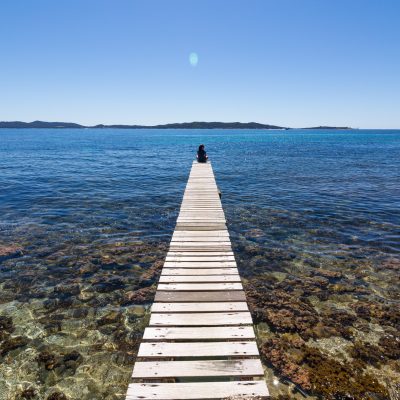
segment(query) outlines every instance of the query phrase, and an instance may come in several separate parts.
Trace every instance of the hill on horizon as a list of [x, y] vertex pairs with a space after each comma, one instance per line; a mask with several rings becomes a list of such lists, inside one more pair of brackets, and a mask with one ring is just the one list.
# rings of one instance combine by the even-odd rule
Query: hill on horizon
[[[56, 129], [63, 129], [67, 128], [71, 129], [82, 129], [86, 128], [103, 129], [109, 128], [118, 129], [297, 129], [287, 127], [251, 122], [201, 122], [201, 121], [177, 123], [173, 123], [154, 125], [136, 125], [114, 124], [109, 125], [101, 124], [89, 126], [68, 122], [49, 122], [37, 120], [32, 122], [12, 121], [0, 121], [0, 128], [24, 129], [36, 128], [45, 129], [49, 128]], [[298, 129], [353, 129], [348, 127], [317, 126], [319, 127], [297, 128]]]

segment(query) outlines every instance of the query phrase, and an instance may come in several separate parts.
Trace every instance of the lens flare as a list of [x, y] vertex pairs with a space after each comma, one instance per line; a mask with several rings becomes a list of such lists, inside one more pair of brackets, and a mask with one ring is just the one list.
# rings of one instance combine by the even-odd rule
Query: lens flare
[[196, 67], [198, 63], [198, 57], [197, 53], [193, 52], [191, 53], [190, 53], [189, 57], [189, 61], [191, 65], [191, 66]]

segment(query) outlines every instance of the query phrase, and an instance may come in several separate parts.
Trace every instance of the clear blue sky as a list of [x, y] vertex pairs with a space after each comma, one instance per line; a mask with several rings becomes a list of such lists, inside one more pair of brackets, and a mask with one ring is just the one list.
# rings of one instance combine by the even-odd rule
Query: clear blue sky
[[[297, 127], [325, 124], [372, 128], [400, 128], [400, 0], [278, 0], [244, 1], [202, 0], [160, 1], [144, 0], [0, 0], [0, 120], [30, 120], [71, 121], [87, 124], [106, 123], [132, 123], [149, 124], [190, 121], [252, 121]], [[198, 65], [192, 66], [188, 60], [191, 52], [198, 54]]]

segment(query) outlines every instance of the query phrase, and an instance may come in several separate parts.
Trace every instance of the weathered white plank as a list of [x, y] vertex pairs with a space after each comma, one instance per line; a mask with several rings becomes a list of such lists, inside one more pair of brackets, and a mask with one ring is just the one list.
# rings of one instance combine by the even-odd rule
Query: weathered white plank
[[206, 250], [208, 249], [189, 250], [191, 249], [173, 250], [169, 250], [167, 257], [176, 256], [183, 256], [187, 257], [189, 256], [196, 257], [200, 256], [215, 257], [233, 257], [233, 253], [232, 248], [226, 249], [225, 248], [221, 249], [211, 248], [213, 249]]
[[252, 320], [249, 312], [244, 311], [245, 312], [220, 312], [212, 313], [214, 312], [198, 313], [152, 313], [150, 319], [150, 326], [211, 326], [242, 325], [252, 325]]
[[217, 236], [229, 236], [228, 232], [225, 230], [217, 230], [219, 231], [214, 231], [211, 233], [202, 232], [194, 231], [177, 231], [173, 233], [173, 236], [185, 236], [189, 235], [189, 236], [193, 235], [198, 236], [208, 236], [212, 237]]
[[255, 336], [253, 327], [244, 325], [245, 326], [232, 326], [224, 327], [220, 326], [216, 327], [211, 326], [203, 327], [146, 327], [143, 337], [144, 340], [217, 340], [221, 339], [228, 340], [233, 340], [237, 339], [241, 340], [246, 339], [255, 339]]
[[[179, 261], [214, 261], [218, 262], [219, 261], [235, 261], [235, 258], [231, 250], [219, 251], [196, 251], [184, 250], [174, 251], [170, 250], [167, 255], [166, 261], [170, 261], [170, 259], [176, 259]], [[186, 258], [189, 260], [182, 260]]]
[[246, 302], [205, 302], [203, 303], [153, 303], [151, 311], [155, 313], [161, 313], [165, 312], [170, 313], [187, 312], [217, 312], [240, 311], [248, 311], [248, 307]]
[[216, 236], [212, 236], [211, 234], [202, 236], [196, 235], [190, 234], [192, 235], [180, 235], [182, 236], [174, 235], [172, 236], [171, 243], [180, 242], [197, 242], [195, 243], [211, 242], [215, 244], [214, 242], [229, 242], [230, 245], [229, 237], [227, 235], [225, 236], [220, 235]]
[[178, 216], [177, 222], [183, 223], [185, 222], [196, 223], [200, 224], [205, 223], [210, 224], [208, 223], [217, 224], [225, 224], [226, 222], [225, 218], [221, 216], [215, 215], [216, 216], [210, 215], [209, 215], [197, 212], [195, 214], [194, 212], [190, 214], [192, 215], [183, 215], [179, 217]]
[[181, 205], [181, 210], [186, 208], [188, 206], [196, 208], [215, 208], [220, 209], [222, 204], [218, 201], [211, 200], [203, 201], [192, 199], [184, 199]]
[[223, 216], [219, 213], [212, 214], [207, 212], [201, 213], [201, 214], [197, 212], [189, 212], [187, 213], [183, 213], [182, 212], [180, 216], [178, 216], [177, 221], [184, 221], [205, 222], [214, 222], [225, 223], [225, 217]]
[[221, 342], [181, 342], [177, 343], [163, 342], [145, 342], [140, 345], [138, 357], [154, 358], [169, 357], [175, 358], [182, 357], [210, 357], [233, 356], [254, 356], [258, 355], [258, 349], [255, 341], [228, 342], [225, 341]]
[[[189, 250], [170, 250], [167, 255], [167, 257], [173, 257], [177, 258], [182, 257], [191, 257], [193, 258], [198, 257], [211, 258], [222, 259], [222, 261], [228, 261], [223, 258], [234, 258], [233, 251], [231, 250], [217, 250], [213, 251], [209, 250], [204, 251], [198, 250]], [[196, 261], [195, 259], [191, 261]]]
[[163, 268], [161, 276], [173, 276], [182, 275], [186, 276], [217, 275], [238, 275], [238, 272], [237, 268], [175, 268]]
[[206, 261], [205, 262], [199, 261], [186, 261], [179, 260], [181, 261], [165, 261], [163, 269], [174, 268], [188, 268], [192, 269], [201, 268], [199, 269], [205, 268], [209, 269], [214, 268], [236, 268], [236, 261], [221, 261], [223, 262], [218, 261], [214, 262]]
[[268, 390], [264, 381], [260, 380], [256, 381], [241, 381], [219, 382], [201, 382], [179, 383], [134, 383], [129, 385], [127, 396], [126, 400], [144, 400], [148, 399], [159, 400], [202, 400], [200, 399], [214, 400], [229, 399], [227, 398], [238, 399], [265, 398], [269, 396]]
[[206, 246], [199, 244], [193, 244], [187, 241], [186, 244], [170, 244], [170, 253], [178, 253], [189, 252], [193, 253], [197, 252], [196, 256], [197, 255], [205, 255], [205, 253], [208, 255], [217, 255], [215, 254], [210, 254], [211, 252], [218, 253], [225, 253], [223, 256], [227, 255], [226, 253], [232, 253], [232, 249], [230, 245], [222, 245]]
[[227, 247], [231, 248], [231, 244], [230, 241], [218, 239], [219, 240], [210, 240], [210, 239], [207, 241], [203, 240], [203, 241], [195, 239], [189, 240], [175, 239], [171, 241], [170, 246], [177, 247], [183, 247], [181, 248], [189, 247], [205, 247], [206, 250], [211, 251], [215, 249], [217, 250], [217, 252], [220, 247]]
[[175, 230], [180, 230], [195, 229], [201, 231], [212, 231], [215, 229], [220, 229], [225, 227], [225, 224], [215, 225], [204, 225], [192, 224], [192, 225], [184, 223], [180, 223], [176, 225]]
[[242, 359], [238, 360], [210, 360], [188, 361], [162, 361], [136, 362], [132, 377], [141, 379], [152, 378], [206, 377], [231, 376], [263, 376], [263, 369], [260, 360], [256, 359]]
[[[235, 262], [235, 260], [233, 256], [232, 257], [226, 256], [228, 257], [211, 257], [207, 256], [209, 257], [169, 257], [165, 259], [169, 263], [177, 265], [176, 263], [178, 263], [187, 264], [197, 262], [202, 262], [204, 267], [204, 263], [209, 262], [210, 264], [221, 263], [225, 261], [228, 262]], [[196, 266], [193, 266], [189, 268], [196, 268]], [[226, 264], [229, 265], [233, 265], [231, 264]]]
[[217, 302], [246, 301], [245, 295], [243, 291], [201, 291], [197, 292], [191, 291], [185, 291], [181, 292], [177, 291], [157, 291], [155, 297], [155, 302]]
[[175, 245], [171, 244], [170, 247], [170, 251], [173, 252], [194, 252], [203, 253], [200, 255], [202, 255], [207, 252], [213, 251], [214, 250], [220, 252], [231, 252], [232, 250], [231, 246], [226, 245], [224, 246], [220, 245], [212, 246], [192, 245], [192, 244], [188, 242], [186, 246], [179, 245]]
[[171, 239], [171, 243], [175, 244], [176, 243], [186, 243], [190, 242], [199, 243], [212, 243], [212, 245], [215, 245], [219, 243], [223, 243], [228, 242], [230, 246], [231, 244], [228, 236], [213, 236], [211, 235], [207, 236], [203, 236], [188, 235], [184, 236], [173, 236]]
[[232, 282], [241, 282], [239, 275], [199, 275], [201, 276], [195, 275], [196, 276], [190, 275], [183, 275], [173, 276], [169, 275], [165, 276], [166, 275], [161, 275], [159, 283], [208, 283], [213, 282], [211, 283]]
[[160, 283], [157, 288], [157, 291], [214, 291], [239, 290], [243, 290], [242, 284], [235, 282], [228, 282], [224, 283], [165, 283]]

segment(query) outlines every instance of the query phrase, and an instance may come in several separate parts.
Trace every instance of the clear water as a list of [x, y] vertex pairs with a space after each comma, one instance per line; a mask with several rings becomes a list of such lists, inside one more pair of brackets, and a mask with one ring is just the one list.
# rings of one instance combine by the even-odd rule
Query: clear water
[[[261, 277], [276, 287], [287, 282], [291, 295], [311, 305], [323, 322], [327, 308], [342, 309], [355, 316], [351, 338], [336, 334], [307, 338], [307, 346], [314, 346], [331, 358], [356, 357], [349, 349], [332, 351], [332, 340], [342, 340], [350, 348], [358, 341], [371, 343], [383, 351], [379, 341], [383, 335], [393, 335], [398, 327], [400, 234], [400, 130], [319, 131], [294, 130], [286, 131], [160, 130], [4, 130], [0, 131], [0, 244], [8, 255], [0, 259], [0, 315], [13, 320], [4, 320], [3, 349], [0, 370], [0, 399], [28, 398], [47, 399], [54, 392], [65, 393], [69, 399], [115, 399], [123, 397], [142, 330], [146, 323], [147, 302], [126, 301], [128, 295], [144, 287], [154, 288], [157, 277], [152, 271], [165, 254], [196, 148], [201, 143], [205, 144], [215, 172], [241, 272], [249, 294]], [[342, 276], [323, 288], [324, 296], [311, 289], [306, 293], [293, 286], [294, 280], [314, 280], [317, 269], [340, 272]], [[387, 356], [378, 366], [368, 362], [368, 369], [378, 376], [380, 370], [398, 380], [400, 368], [395, 358]], [[353, 307], [370, 302], [385, 308], [389, 317], [366, 319]], [[286, 328], [275, 327], [271, 318], [261, 319], [259, 326], [260, 338], [281, 338]], [[10, 348], [10, 339], [21, 336], [24, 342]], [[291, 392], [289, 387], [279, 384], [276, 393]], [[282, 372], [277, 365], [273, 365], [277, 377]], [[11, 244], [17, 247], [12, 255]]]

